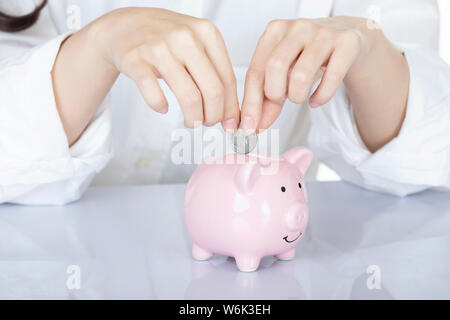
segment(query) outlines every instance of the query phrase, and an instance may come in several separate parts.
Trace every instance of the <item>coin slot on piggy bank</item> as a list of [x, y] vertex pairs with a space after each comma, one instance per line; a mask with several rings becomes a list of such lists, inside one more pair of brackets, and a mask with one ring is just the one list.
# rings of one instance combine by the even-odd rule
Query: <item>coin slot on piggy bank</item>
[[233, 161], [235, 154], [226, 154], [200, 165], [190, 179], [186, 189], [184, 207], [185, 220], [188, 231], [192, 239], [192, 256], [198, 260], [207, 260], [215, 254], [220, 254], [234, 257], [239, 270], [248, 272], [257, 270], [261, 259], [266, 256], [274, 256], [282, 260], [294, 259], [296, 246], [304, 234], [308, 221], [308, 202], [305, 184], [303, 178], [313, 158], [312, 152], [307, 147], [295, 147], [278, 158], [269, 158], [248, 154], [244, 155], [245, 161]]

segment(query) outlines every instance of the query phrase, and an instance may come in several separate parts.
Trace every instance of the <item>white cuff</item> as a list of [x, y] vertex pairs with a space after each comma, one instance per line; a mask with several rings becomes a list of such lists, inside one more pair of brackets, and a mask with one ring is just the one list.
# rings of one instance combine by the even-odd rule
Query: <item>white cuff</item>
[[450, 121], [449, 113], [450, 109], [450, 68], [442, 62], [436, 54], [422, 50], [405, 48], [404, 52], [410, 69], [410, 84], [407, 108], [405, 118], [398, 136], [359, 165], [357, 169], [371, 180], [371, 185], [399, 195], [404, 195], [426, 189], [430, 187], [446, 187], [449, 181]]
[[[35, 203], [62, 203], [76, 199], [97, 172], [105, 166], [112, 154], [112, 144], [110, 135], [111, 121], [106, 99], [91, 122], [77, 142], [69, 149], [66, 135], [56, 107], [52, 82], [51, 71], [61, 44], [69, 34], [64, 34], [32, 49], [21, 57], [0, 62], [0, 84], [5, 90], [0, 91], [1, 110], [0, 127], [0, 202]], [[53, 190], [53, 195], [42, 193], [46, 190]]]
[[410, 85], [406, 115], [399, 135], [375, 153], [370, 153], [362, 142], [352, 115], [350, 104], [345, 94], [345, 89], [342, 85], [338, 93], [328, 105], [312, 111], [312, 129], [309, 136], [309, 142], [316, 155], [339, 174], [344, 179], [366, 188], [402, 196], [432, 187], [449, 187], [450, 119], [450, 69], [434, 52], [403, 46], [410, 70]]

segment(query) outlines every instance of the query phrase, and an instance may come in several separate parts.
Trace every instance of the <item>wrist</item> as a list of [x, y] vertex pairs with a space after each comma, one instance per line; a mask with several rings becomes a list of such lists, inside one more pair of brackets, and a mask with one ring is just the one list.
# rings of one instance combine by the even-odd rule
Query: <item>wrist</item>
[[113, 57], [111, 53], [110, 36], [105, 30], [108, 30], [106, 23], [101, 17], [91, 23], [81, 30], [79, 31], [82, 35], [86, 44], [89, 48], [92, 54], [94, 60], [98, 62], [103, 68], [102, 69], [111, 74], [117, 77], [119, 73], [119, 71], [114, 62]]
[[388, 60], [400, 53], [396, 49], [385, 36], [379, 25], [373, 20], [361, 18], [352, 19], [352, 29], [360, 36], [361, 40], [360, 52], [344, 79], [344, 84], [356, 81], [363, 81], [369, 79], [374, 72], [380, 67], [380, 62]]
[[357, 127], [362, 139], [369, 150], [374, 152], [396, 137], [402, 125], [405, 113], [409, 88], [409, 70], [407, 62], [402, 54], [385, 36], [380, 28], [370, 27], [369, 21], [365, 20], [364, 24], [359, 25], [359, 29], [366, 42], [367, 51], [362, 50], [360, 57], [353, 65], [344, 79], [345, 89], [351, 103]]

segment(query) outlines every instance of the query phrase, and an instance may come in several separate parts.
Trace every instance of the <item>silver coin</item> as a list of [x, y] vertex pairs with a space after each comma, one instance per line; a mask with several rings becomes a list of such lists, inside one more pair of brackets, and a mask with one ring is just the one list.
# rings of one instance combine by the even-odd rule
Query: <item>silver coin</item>
[[245, 135], [242, 130], [243, 129], [238, 129], [235, 133], [231, 135], [233, 148], [234, 148], [234, 151], [240, 154], [247, 154], [254, 150], [258, 142], [258, 138], [256, 133], [253, 133], [249, 135]]

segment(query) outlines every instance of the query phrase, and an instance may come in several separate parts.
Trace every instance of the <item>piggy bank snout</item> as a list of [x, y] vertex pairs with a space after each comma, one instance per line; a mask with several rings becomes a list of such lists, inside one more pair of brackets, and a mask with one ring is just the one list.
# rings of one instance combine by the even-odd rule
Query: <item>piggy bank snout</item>
[[293, 231], [298, 230], [300, 229], [303, 223], [303, 221], [305, 213], [305, 206], [299, 203], [295, 203], [297, 204], [292, 205], [289, 209], [286, 216], [286, 221], [288, 229]]

